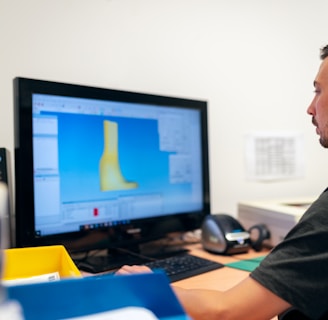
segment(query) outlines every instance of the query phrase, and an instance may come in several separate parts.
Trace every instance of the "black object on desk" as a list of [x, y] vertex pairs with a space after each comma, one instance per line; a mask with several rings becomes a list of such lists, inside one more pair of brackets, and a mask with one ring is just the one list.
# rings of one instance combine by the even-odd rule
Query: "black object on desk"
[[8, 172], [7, 155], [7, 150], [4, 148], [0, 148], [0, 181], [8, 184]]

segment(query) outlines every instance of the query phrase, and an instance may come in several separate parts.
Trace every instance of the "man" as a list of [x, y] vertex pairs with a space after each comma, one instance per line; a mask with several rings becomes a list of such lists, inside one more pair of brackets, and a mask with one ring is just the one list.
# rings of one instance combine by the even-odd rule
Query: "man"
[[[208, 320], [215, 319], [270, 319], [277, 315], [285, 319], [328, 319], [328, 191], [322, 193], [305, 213], [297, 225], [291, 230], [283, 241], [275, 247], [263, 261], [258, 268], [253, 271], [248, 278], [226, 292], [198, 289], [183, 289], [173, 285], [175, 293], [188, 314], [194, 319]], [[308, 108], [307, 113], [312, 116], [312, 122], [316, 127], [316, 132], [320, 137], [320, 142], [323, 147], [328, 148], [328, 45], [321, 49], [321, 56], [322, 62], [314, 82], [315, 94], [313, 101]], [[146, 266], [123, 266], [116, 274], [123, 274], [150, 271]]]

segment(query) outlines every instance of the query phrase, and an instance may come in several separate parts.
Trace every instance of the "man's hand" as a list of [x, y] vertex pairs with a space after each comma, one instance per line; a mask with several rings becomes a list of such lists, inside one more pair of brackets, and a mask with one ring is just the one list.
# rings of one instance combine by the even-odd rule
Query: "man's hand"
[[142, 265], [125, 265], [115, 272], [115, 275], [124, 275], [140, 273], [151, 273], [152, 271], [150, 268]]

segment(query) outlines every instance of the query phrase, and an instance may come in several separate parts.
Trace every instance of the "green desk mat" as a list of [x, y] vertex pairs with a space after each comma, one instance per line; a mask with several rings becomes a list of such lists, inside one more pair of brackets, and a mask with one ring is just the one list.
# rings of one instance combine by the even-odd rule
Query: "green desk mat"
[[259, 256], [261, 257], [251, 258], [253, 259], [242, 260], [235, 262], [225, 264], [225, 266], [242, 270], [251, 272], [252, 271], [256, 268], [265, 257], [266, 256]]

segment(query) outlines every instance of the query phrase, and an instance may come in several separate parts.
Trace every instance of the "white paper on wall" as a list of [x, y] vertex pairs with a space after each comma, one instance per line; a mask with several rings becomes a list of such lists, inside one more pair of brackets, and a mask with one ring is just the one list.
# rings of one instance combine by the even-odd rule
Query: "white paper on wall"
[[252, 133], [248, 133], [245, 137], [245, 149], [246, 171], [246, 177], [248, 180], [259, 181], [269, 181], [300, 178], [304, 176], [304, 143], [303, 134], [296, 132], [256, 132]]

